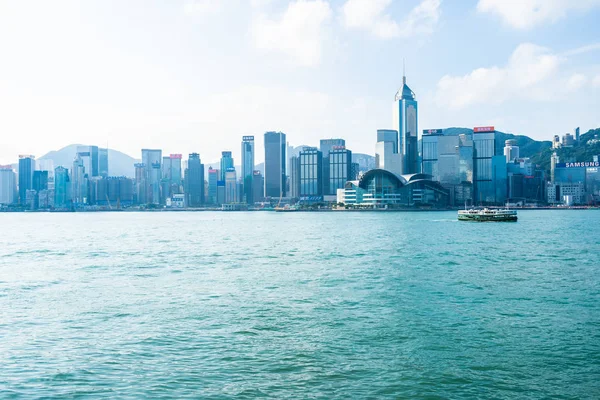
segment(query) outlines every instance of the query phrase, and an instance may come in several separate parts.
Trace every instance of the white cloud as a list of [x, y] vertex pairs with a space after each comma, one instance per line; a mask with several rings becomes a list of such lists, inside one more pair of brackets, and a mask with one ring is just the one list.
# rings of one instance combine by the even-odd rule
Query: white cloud
[[546, 22], [555, 22], [560, 19], [565, 17], [568, 12], [575, 11], [585, 11], [596, 6], [600, 6], [600, 0], [479, 0], [477, 7], [478, 12], [498, 14], [505, 23], [517, 29], [528, 29]]
[[566, 85], [567, 90], [572, 91], [576, 91], [583, 87], [587, 81], [587, 77], [584, 75], [580, 73], [575, 73], [568, 78]]
[[502, 67], [479, 68], [464, 76], [453, 76], [447, 75], [441, 78], [437, 87], [436, 99], [438, 103], [456, 109], [462, 108], [480, 102], [498, 104], [511, 98], [527, 98], [541, 100], [549, 99], [548, 89], [556, 89], [556, 83], [551, 81], [558, 71], [562, 58], [548, 49], [527, 42], [518, 46], [510, 57], [506, 66]]
[[592, 81], [592, 85], [596, 88], [600, 88], [600, 74], [594, 77]]
[[587, 45], [583, 46], [573, 49], [567, 51], [563, 53], [564, 56], [568, 56], [584, 54], [590, 52], [600, 50], [600, 43], [594, 43]]
[[223, 0], [186, 0], [184, 4], [184, 12], [189, 15], [202, 15], [213, 14], [221, 10]]
[[348, 0], [342, 7], [343, 20], [344, 24], [347, 28], [368, 30], [378, 38], [408, 37], [418, 34], [429, 34], [433, 32], [438, 22], [441, 13], [440, 8], [441, 0], [422, 0], [421, 3], [411, 10], [407, 17], [400, 23], [395, 22], [390, 15], [384, 12], [393, 0]]
[[252, 26], [252, 31], [255, 44], [257, 48], [266, 52], [278, 52], [282, 53], [299, 65], [308, 66], [317, 66], [321, 60], [322, 45], [325, 33], [324, 25], [331, 17], [332, 12], [328, 2], [321, 0], [297, 0], [289, 4], [285, 12], [278, 18], [273, 19], [263, 14], [256, 16]]

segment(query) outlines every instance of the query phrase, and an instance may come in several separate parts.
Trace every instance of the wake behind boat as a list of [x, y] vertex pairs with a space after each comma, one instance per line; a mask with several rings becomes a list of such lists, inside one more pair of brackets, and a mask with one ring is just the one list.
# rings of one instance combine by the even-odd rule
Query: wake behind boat
[[458, 220], [461, 221], [488, 222], [514, 222], [518, 219], [516, 210], [500, 209], [489, 209], [485, 208], [481, 209], [458, 210]]

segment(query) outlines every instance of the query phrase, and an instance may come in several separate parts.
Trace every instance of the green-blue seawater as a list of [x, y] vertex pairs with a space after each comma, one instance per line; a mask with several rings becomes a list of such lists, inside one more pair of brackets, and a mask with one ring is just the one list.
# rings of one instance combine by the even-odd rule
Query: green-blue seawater
[[291, 398], [498, 398], [600, 398], [600, 210], [520, 211], [518, 223], [458, 223], [455, 212], [327, 212], [321, 213], [217, 212], [5, 213], [0, 215], [0, 398], [199, 398], [216, 399]]

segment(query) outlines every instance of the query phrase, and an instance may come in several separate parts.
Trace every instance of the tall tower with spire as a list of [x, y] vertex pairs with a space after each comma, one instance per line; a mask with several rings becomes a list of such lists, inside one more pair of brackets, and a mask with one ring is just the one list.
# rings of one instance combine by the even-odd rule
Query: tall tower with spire
[[393, 123], [394, 129], [398, 131], [398, 148], [399, 152], [402, 156], [402, 174], [411, 174], [419, 172], [418, 167], [418, 105], [415, 99], [415, 93], [407, 86], [405, 73], [403, 70], [403, 82], [402, 86], [397, 92], [395, 96], [393, 117], [394, 115], [394, 119]]

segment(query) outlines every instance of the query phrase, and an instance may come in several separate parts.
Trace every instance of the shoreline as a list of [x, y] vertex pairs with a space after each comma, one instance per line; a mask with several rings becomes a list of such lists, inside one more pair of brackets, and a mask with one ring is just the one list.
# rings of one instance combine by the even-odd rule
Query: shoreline
[[[95, 209], [87, 210], [83, 209], [75, 210], [62, 210], [58, 209], [52, 210], [0, 210], [0, 213], [86, 213], [109, 212], [138, 212], [142, 213], [173, 212], [264, 212], [288, 213], [293, 212], [312, 213], [335, 212], [446, 212], [463, 210], [465, 208], [459, 208], [436, 209], [410, 208], [401, 208], [385, 209], [381, 208], [371, 209], [367, 208], [361, 209], [309, 209], [287, 210], [263, 209], [231, 210], [224, 210], [220, 208], [187, 208], [177, 209], [173, 208], [155, 209]], [[600, 210], [600, 207], [586, 206], [581, 206], [577, 207], [510, 207], [511, 210], [525, 211], [530, 210]], [[497, 209], [503, 207], [488, 207], [491, 209]]]

